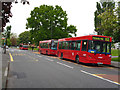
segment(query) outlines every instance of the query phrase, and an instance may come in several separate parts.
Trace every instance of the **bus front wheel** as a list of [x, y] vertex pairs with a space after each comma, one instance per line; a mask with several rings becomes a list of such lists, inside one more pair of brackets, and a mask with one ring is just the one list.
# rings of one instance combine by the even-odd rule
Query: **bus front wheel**
[[77, 61], [75, 62], [79, 64], [80, 63], [79, 60], [79, 56], [77, 54], [76, 59], [75, 61]]
[[42, 54], [42, 51], [40, 49], [40, 54]]

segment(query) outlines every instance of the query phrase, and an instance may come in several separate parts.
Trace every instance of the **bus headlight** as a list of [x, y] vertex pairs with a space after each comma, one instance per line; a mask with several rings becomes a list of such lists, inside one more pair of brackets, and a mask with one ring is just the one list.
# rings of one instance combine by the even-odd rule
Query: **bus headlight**
[[113, 55], [109, 55], [110, 59], [112, 56]]

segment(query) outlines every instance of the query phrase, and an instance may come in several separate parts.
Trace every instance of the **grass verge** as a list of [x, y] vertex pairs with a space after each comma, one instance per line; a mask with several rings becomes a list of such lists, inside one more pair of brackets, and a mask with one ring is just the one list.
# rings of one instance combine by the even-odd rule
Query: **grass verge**
[[[38, 48], [34, 48], [33, 50], [37, 50], [38, 52]], [[32, 48], [27, 49], [30, 50], [32, 50]]]
[[111, 61], [115, 61], [120, 62], [120, 57], [116, 58], [111, 58]]
[[117, 49], [113, 50], [112, 48], [111, 52], [112, 56], [118, 56], [118, 54], [120, 51], [120, 50]]

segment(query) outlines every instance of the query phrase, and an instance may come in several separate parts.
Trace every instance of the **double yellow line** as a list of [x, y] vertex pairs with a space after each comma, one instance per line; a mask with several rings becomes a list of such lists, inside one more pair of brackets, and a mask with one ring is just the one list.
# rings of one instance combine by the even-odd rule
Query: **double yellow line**
[[11, 62], [13, 62], [14, 61], [12, 56], [11, 53], [9, 53]]

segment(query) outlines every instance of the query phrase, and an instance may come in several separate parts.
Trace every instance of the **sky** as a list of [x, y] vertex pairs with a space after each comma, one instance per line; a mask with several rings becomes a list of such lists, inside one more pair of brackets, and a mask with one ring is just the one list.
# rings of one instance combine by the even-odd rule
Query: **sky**
[[47, 5], [53, 5], [53, 6], [57, 5], [61, 6], [64, 11], [66, 11], [68, 19], [68, 25], [72, 25], [76, 26], [77, 30], [77, 36], [82, 36], [86, 35], [93, 34], [94, 30], [94, 13], [96, 9], [96, 2], [98, 2], [101, 0], [28, 0], [30, 3], [30, 5], [24, 5], [21, 3], [19, 2], [22, 0], [18, 0], [19, 3], [17, 4], [13, 3], [12, 6], [11, 11], [13, 15], [12, 19], [11, 17], [10, 19], [10, 23], [7, 23], [7, 25], [11, 25], [12, 27], [11, 31], [12, 33], [16, 33], [18, 35], [23, 32], [25, 31], [29, 31], [26, 28], [26, 24], [27, 20], [26, 20], [29, 16], [30, 18], [30, 13], [34, 8], [35, 7], [39, 7], [39, 6], [44, 4]]

